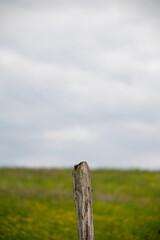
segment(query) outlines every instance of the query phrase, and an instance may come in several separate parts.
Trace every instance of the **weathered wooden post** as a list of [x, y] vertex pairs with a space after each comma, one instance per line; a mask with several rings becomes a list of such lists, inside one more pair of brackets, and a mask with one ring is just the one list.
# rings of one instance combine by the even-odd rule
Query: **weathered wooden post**
[[87, 163], [86, 162], [82, 162], [77, 165], [74, 166], [73, 175], [73, 187], [74, 197], [76, 209], [77, 216], [78, 230], [78, 240], [94, 240], [93, 218], [92, 203], [92, 193], [90, 175], [90, 170]]

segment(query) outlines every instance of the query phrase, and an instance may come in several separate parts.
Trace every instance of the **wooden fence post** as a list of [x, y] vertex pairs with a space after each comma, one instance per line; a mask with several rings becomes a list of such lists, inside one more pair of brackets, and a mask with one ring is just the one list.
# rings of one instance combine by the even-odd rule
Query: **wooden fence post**
[[94, 240], [93, 218], [92, 203], [92, 193], [90, 175], [90, 171], [87, 163], [86, 162], [82, 162], [79, 164], [74, 166], [73, 175], [73, 188], [75, 204], [77, 217], [78, 229], [78, 240]]

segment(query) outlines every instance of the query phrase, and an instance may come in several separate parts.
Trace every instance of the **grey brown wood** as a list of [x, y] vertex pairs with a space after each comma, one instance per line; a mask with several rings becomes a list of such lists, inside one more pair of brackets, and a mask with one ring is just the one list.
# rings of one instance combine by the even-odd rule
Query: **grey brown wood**
[[94, 240], [93, 218], [92, 201], [92, 191], [91, 187], [90, 170], [87, 163], [86, 162], [82, 162], [79, 164], [74, 166], [73, 175], [73, 188], [75, 204], [77, 217], [78, 229], [78, 240]]

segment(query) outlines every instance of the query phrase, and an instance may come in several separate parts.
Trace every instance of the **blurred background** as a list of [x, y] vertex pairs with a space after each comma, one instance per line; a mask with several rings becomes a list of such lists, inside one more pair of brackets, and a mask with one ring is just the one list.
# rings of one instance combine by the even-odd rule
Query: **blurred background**
[[123, 0], [75, 1], [25, 0], [0, 1], [0, 135], [0, 166], [53, 167], [70, 167], [81, 161], [87, 161], [91, 168], [123, 168], [160, 169], [160, 46], [160, 17], [159, 13], [160, 1], [154, 0], [129, 1]]

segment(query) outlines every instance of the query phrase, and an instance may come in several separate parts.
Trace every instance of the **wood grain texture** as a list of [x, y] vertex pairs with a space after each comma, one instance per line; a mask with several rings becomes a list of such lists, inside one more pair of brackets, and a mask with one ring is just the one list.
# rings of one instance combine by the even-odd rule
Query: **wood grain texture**
[[91, 187], [90, 170], [87, 163], [86, 162], [82, 162], [79, 164], [74, 166], [73, 177], [73, 188], [75, 204], [77, 217], [78, 229], [78, 239], [81, 240], [94, 240], [93, 218], [92, 203], [92, 191]]

